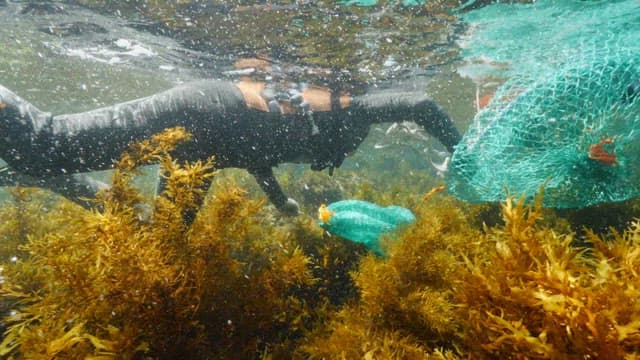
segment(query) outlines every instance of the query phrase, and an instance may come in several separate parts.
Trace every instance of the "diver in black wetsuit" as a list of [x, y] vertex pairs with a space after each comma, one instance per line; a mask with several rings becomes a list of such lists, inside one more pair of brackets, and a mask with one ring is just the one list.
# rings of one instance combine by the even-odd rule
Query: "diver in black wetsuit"
[[103, 186], [82, 173], [110, 168], [130, 142], [142, 139], [169, 127], [184, 126], [193, 136], [193, 141], [181, 146], [176, 157], [185, 160], [205, 159], [215, 154], [217, 168], [233, 167], [244, 168], [251, 172], [276, 208], [287, 214], [298, 214], [298, 204], [284, 194], [274, 176], [272, 167], [285, 162], [310, 163], [313, 170], [339, 167], [347, 156], [358, 148], [367, 135], [371, 124], [404, 120], [414, 121], [435, 137], [451, 152], [460, 139], [460, 135], [445, 112], [434, 102], [421, 93], [380, 90], [356, 96], [311, 86], [290, 92], [286, 99], [267, 94], [269, 89], [260, 83], [204, 80], [178, 86], [148, 97], [78, 114], [53, 115], [42, 111], [0, 85], [0, 157], [7, 162], [16, 180], [5, 181], [5, 185], [19, 182], [25, 185], [45, 187], [82, 204], [80, 198], [90, 196]]

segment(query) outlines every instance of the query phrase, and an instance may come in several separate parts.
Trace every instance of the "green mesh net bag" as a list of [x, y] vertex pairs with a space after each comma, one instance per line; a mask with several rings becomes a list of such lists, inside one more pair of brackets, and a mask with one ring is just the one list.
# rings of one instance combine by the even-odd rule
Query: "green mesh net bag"
[[[537, 5], [520, 6], [506, 10], [514, 22], [511, 30], [512, 42], [506, 36], [509, 23], [502, 22], [497, 26], [489, 20], [495, 13], [495, 9], [483, 9], [486, 21], [482, 22], [482, 13], [470, 17], [479, 27], [473, 36], [486, 40], [496, 36], [503, 38], [506, 49], [499, 48], [499, 43], [488, 41], [475, 41], [468, 49], [467, 56], [477, 59], [480, 54], [493, 55], [492, 61], [509, 65], [495, 68], [502, 73], [490, 75], [509, 79], [499, 87], [489, 105], [478, 113], [453, 154], [447, 177], [448, 190], [457, 197], [472, 202], [497, 201], [505, 199], [507, 192], [531, 198], [545, 185], [544, 205], [550, 207], [583, 207], [604, 202], [622, 201], [640, 195], [640, 93], [640, 51], [637, 47], [640, 40], [640, 11], [637, 4], [629, 1], [601, 2], [581, 8], [561, 2], [542, 1]], [[568, 17], [563, 29], [558, 26], [558, 14]], [[529, 24], [518, 22], [519, 17], [529, 19]], [[537, 37], [525, 37], [534, 33]]]

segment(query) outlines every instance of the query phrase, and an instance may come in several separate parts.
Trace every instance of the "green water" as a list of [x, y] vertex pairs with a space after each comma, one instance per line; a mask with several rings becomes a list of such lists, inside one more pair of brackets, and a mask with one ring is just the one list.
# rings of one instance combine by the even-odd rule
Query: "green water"
[[80, 59], [55, 53], [44, 44], [58, 41], [53, 37], [29, 28], [27, 24], [18, 21], [9, 25], [0, 27], [0, 36], [3, 40], [3, 44], [0, 48], [0, 77], [2, 84], [35, 104], [42, 109], [56, 113], [81, 111], [151, 94], [159, 90], [170, 86], [170, 82], [150, 72], [124, 67], [116, 67], [106, 64], [84, 61]]
[[[610, 209], [596, 208], [563, 218], [552, 211], [522, 213], [522, 209], [505, 206], [506, 228], [492, 226], [499, 216], [493, 204], [475, 208], [448, 198], [453, 188], [427, 199], [425, 193], [446, 181], [431, 163], [443, 161], [437, 142], [404, 132], [390, 133], [390, 124], [376, 124], [358, 151], [331, 178], [304, 165], [284, 164], [275, 171], [287, 195], [299, 201], [305, 215], [295, 219], [280, 216], [268, 205], [257, 213], [234, 192], [213, 199], [224, 206], [210, 208], [203, 226], [184, 232], [162, 227], [145, 236], [146, 225], [128, 220], [129, 213], [95, 217], [98, 225], [69, 234], [69, 244], [82, 244], [80, 251], [58, 245], [68, 237], [56, 234], [34, 246], [37, 261], [24, 269], [39, 274], [54, 272], [40, 292], [41, 281], [16, 290], [33, 293], [26, 307], [43, 302], [47, 316], [29, 318], [36, 312], [10, 312], [9, 320], [25, 320], [24, 334], [44, 352], [65, 345], [73, 352], [95, 347], [95, 356], [112, 356], [107, 346], [135, 345], [140, 356], [163, 358], [165, 349], [144, 332], [160, 334], [167, 343], [176, 338], [203, 351], [196, 354], [189, 346], [175, 346], [196, 358], [208, 350], [233, 353], [234, 347], [208, 344], [246, 342], [253, 357], [260, 351], [279, 350], [270, 341], [284, 341], [277, 358], [299, 341], [325, 335], [321, 321], [342, 330], [335, 341], [373, 358], [381, 355], [377, 343], [402, 359], [409, 347], [441, 352], [433, 356], [473, 358], [475, 354], [456, 344], [459, 336], [478, 346], [473, 332], [505, 332], [481, 348], [504, 357], [521, 355], [524, 348], [540, 358], [540, 349], [558, 345], [558, 357], [577, 355], [573, 342], [598, 340], [603, 349], [617, 341], [625, 351], [634, 352], [638, 320], [606, 302], [606, 290], [615, 288], [624, 310], [632, 307], [638, 285], [632, 263], [637, 253], [637, 224], [629, 228], [630, 237], [611, 246], [598, 242], [597, 252], [566, 252], [573, 235], [568, 228], [600, 226], [602, 232], [628, 227], [627, 220], [637, 216], [638, 202]], [[93, 10], [67, 5], [65, 14], [19, 14], [24, 2], [0, 3], [0, 82], [46, 111], [65, 113], [87, 110], [152, 94], [179, 83], [201, 78], [230, 78], [223, 73], [235, 59], [259, 54], [304, 67], [342, 70], [346, 81], [374, 86], [386, 83], [428, 94], [451, 115], [460, 131], [480, 136], [506, 113], [520, 121], [494, 132], [496, 143], [505, 142], [506, 135], [527, 133], [538, 119], [552, 131], [538, 133], [551, 150], [566, 150], [588, 163], [586, 143], [557, 147], [565, 134], [554, 130], [566, 109], [552, 97], [572, 86], [539, 87], [533, 93], [531, 107], [511, 106], [518, 94], [550, 78], [581, 79], [582, 72], [555, 72], [568, 64], [589, 69], [586, 53], [621, 46], [640, 54], [640, 3], [636, 0], [614, 1], [541, 0], [527, 5], [497, 4], [460, 14], [461, 1], [375, 1], [295, 0], [131, 1], [78, 0]], [[406, 206], [413, 202], [420, 221], [389, 259], [360, 258], [365, 254], [342, 246], [350, 244], [313, 229], [318, 204], [353, 197]], [[490, 143], [472, 150], [488, 173], [479, 189], [490, 183], [503, 195], [505, 182], [490, 170], [520, 163], [519, 175], [540, 183], [573, 164], [553, 164], [545, 174], [521, 161], [534, 151], [515, 153], [509, 143], [504, 154], [492, 152]], [[73, 335], [85, 322], [77, 310], [88, 294], [115, 308], [100, 312], [84, 311], [94, 327], [118, 341]], [[88, 33], [67, 37], [50, 36], [38, 29], [67, 21], [85, 21], [105, 27], [106, 34]], [[244, 169], [226, 169], [215, 176], [214, 191], [220, 180], [249, 189], [251, 199], [265, 197]], [[604, 331], [567, 326], [562, 308], [565, 303], [581, 309], [575, 320], [603, 315]], [[153, 283], [148, 295], [138, 293], [138, 288], [107, 290], [120, 280], [175, 267], [176, 271], [147, 277]], [[340, 314], [305, 320], [314, 310], [328, 295], [349, 303]], [[589, 113], [590, 107], [616, 108], [617, 101], [604, 104], [578, 91], [579, 114]], [[94, 269], [106, 291], [83, 291], [83, 273]], [[349, 273], [363, 284], [361, 297], [341, 289]], [[296, 267], [309, 270], [314, 279], [303, 285], [290, 280]], [[107, 247], [119, 226], [137, 236], [120, 236], [126, 246]], [[61, 328], [51, 340], [38, 329], [52, 320]], [[481, 111], [476, 99], [493, 95], [505, 106], [491, 105]], [[152, 169], [137, 182], [150, 193], [156, 179]], [[521, 79], [528, 87], [509, 94], [503, 84]], [[79, 294], [63, 305], [47, 299], [47, 295]], [[361, 218], [351, 217], [343, 226], [363, 232]], [[628, 107], [618, 118], [632, 123], [638, 108]], [[461, 289], [468, 304], [445, 305]], [[300, 250], [310, 257], [307, 264], [287, 261]], [[0, 274], [0, 283], [7, 287], [15, 271]], [[607, 336], [607, 330], [626, 331], [627, 338]], [[560, 331], [538, 331], [541, 321]], [[157, 263], [140, 261], [154, 256], [168, 256]], [[219, 248], [234, 254], [227, 261], [218, 254]], [[628, 142], [640, 143], [631, 136], [640, 120], [629, 129]], [[615, 99], [625, 87], [609, 87]], [[593, 187], [579, 195], [597, 198]], [[468, 1], [469, 9], [491, 1]], [[578, 128], [598, 141], [592, 128]], [[561, 196], [577, 188], [569, 181]], [[550, 107], [558, 111], [553, 119], [545, 117]], [[627, 162], [614, 167], [592, 168], [619, 171]], [[257, 294], [257, 300], [244, 303], [247, 294]], [[287, 300], [265, 298], [281, 293]], [[93, 175], [105, 181], [109, 172]], [[75, 266], [76, 259], [87, 262], [87, 266]], [[640, 155], [623, 160], [637, 163]], [[169, 220], [179, 228], [179, 216]], [[131, 266], [132, 271], [120, 271], [119, 266]], [[122, 342], [133, 333], [135, 342]], [[527, 329], [532, 312], [535, 325]], [[594, 79], [586, 89], [599, 87]], [[354, 272], [359, 261], [363, 266], [358, 274]], [[302, 75], [302, 80], [324, 81]], [[545, 163], [547, 153], [535, 159]], [[525, 307], [515, 304], [530, 298]]]

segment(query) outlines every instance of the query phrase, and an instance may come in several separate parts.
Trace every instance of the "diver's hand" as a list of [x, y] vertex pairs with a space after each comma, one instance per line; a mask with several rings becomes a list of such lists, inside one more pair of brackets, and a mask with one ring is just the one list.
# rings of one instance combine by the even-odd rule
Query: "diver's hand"
[[271, 167], [259, 167], [255, 168], [248, 168], [249, 172], [254, 176], [258, 184], [268, 197], [272, 204], [283, 214], [289, 216], [297, 216], [299, 213], [299, 204], [293, 199], [288, 197], [282, 190], [277, 180], [274, 175]]
[[284, 215], [291, 216], [295, 216], [299, 215], [300, 212], [299, 205], [295, 200], [291, 198], [287, 198], [287, 200], [283, 205], [278, 208]]

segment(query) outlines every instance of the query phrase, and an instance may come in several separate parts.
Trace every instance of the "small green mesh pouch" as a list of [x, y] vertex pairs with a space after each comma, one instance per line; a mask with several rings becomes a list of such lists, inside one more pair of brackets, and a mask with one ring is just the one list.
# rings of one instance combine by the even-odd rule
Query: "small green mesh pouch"
[[396, 229], [399, 225], [414, 222], [416, 218], [411, 211], [405, 208], [397, 206], [382, 207], [369, 202], [357, 200], [343, 200], [328, 205], [324, 211], [330, 212], [325, 218], [320, 214], [319, 225], [330, 233], [352, 241], [364, 244], [368, 248], [380, 255], [383, 254], [379, 241], [381, 235]]

